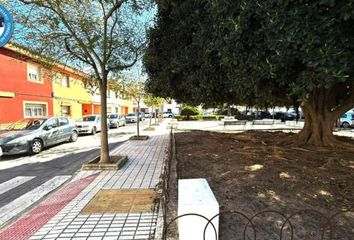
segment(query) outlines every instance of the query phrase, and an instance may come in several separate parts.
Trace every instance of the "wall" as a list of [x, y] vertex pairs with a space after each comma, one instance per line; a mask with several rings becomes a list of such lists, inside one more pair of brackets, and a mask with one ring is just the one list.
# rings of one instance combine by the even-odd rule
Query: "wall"
[[30, 62], [30, 59], [5, 48], [0, 48], [0, 91], [13, 93], [15, 96], [11, 98], [0, 97], [0, 124], [14, 122], [24, 118], [23, 101], [41, 102], [46, 103], [48, 107], [48, 115], [53, 115], [53, 107], [51, 94], [52, 90], [51, 82], [48, 79], [44, 78], [42, 83], [31, 82], [27, 80], [27, 62]]
[[[53, 77], [53, 85], [54, 99], [53, 103], [54, 105], [54, 114], [60, 116], [58, 115], [62, 115], [61, 106], [70, 106], [70, 113], [69, 117], [76, 120], [80, 118], [85, 114], [83, 111], [83, 104], [92, 104], [93, 100], [93, 97], [85, 87], [83, 81], [79, 79], [81, 77], [67, 72], [63, 72]], [[61, 79], [64, 74], [69, 76], [69, 87], [62, 87], [61, 83]]]

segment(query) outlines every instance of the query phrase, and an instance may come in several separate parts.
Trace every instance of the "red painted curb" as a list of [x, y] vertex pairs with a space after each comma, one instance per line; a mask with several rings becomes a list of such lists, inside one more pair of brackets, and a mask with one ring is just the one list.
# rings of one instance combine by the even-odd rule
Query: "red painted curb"
[[52, 218], [70, 202], [92, 182], [100, 174], [95, 174], [85, 178], [72, 182], [68, 184], [63, 187], [58, 191], [46, 199], [42, 202], [36, 207], [0, 233], [0, 240], [24, 240], [28, 239], [50, 220]]

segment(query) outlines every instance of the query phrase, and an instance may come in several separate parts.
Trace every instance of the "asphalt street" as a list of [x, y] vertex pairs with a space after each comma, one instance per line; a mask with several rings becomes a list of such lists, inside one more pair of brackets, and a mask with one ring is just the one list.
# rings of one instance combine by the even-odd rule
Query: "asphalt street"
[[[80, 136], [76, 142], [72, 143], [65, 143], [45, 149], [39, 154], [33, 156], [25, 155], [3, 156], [0, 161], [0, 209], [4, 206], [9, 204], [16, 199], [50, 180], [58, 176], [64, 176], [73, 177], [80, 168], [82, 164], [91, 160], [99, 155], [100, 133], [97, 133], [95, 136], [89, 135]], [[127, 124], [127, 126], [109, 130], [109, 145], [110, 149], [114, 149], [133, 135], [136, 134], [136, 124]], [[141, 122], [141, 129], [147, 128], [148, 120]]]

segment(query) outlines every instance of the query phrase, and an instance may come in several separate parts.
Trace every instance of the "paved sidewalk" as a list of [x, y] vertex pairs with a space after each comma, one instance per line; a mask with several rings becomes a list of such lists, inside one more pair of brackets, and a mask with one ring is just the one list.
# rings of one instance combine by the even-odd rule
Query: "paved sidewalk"
[[[102, 190], [122, 190], [127, 189], [136, 190], [143, 189], [147, 190], [155, 188], [159, 181], [165, 159], [169, 141], [169, 134], [166, 128], [167, 122], [165, 121], [154, 133], [143, 132], [150, 135], [150, 139], [146, 141], [128, 141], [112, 151], [121, 155], [128, 155], [128, 161], [122, 169], [117, 171], [80, 171], [72, 181], [57, 192], [51, 195], [34, 209], [0, 233], [0, 240], [33, 239], [110, 239], [149, 239], [153, 236], [156, 225], [157, 217], [157, 213], [151, 210], [145, 211], [129, 211], [121, 212], [99, 211], [88, 214], [82, 212], [85, 207], [92, 202], [98, 192], [102, 192]], [[122, 206], [127, 207], [123, 201]]]

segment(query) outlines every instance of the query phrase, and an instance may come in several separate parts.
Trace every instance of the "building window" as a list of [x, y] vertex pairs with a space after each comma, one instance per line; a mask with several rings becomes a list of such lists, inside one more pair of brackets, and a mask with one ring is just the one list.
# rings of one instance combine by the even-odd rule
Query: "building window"
[[28, 77], [28, 81], [36, 82], [40, 83], [44, 83], [43, 82], [40, 75], [40, 68], [38, 66], [30, 64], [28, 64], [27, 67]]
[[70, 77], [66, 75], [63, 75], [61, 79], [61, 86], [64, 88], [69, 88], [70, 86]]
[[37, 117], [46, 116], [47, 114], [47, 106], [46, 104], [32, 103], [25, 103], [25, 116], [26, 118], [33, 117]]
[[107, 113], [112, 113], [112, 108], [111, 107], [107, 107]]
[[61, 115], [64, 116], [70, 116], [71, 114], [71, 107], [69, 106], [61, 106]]

